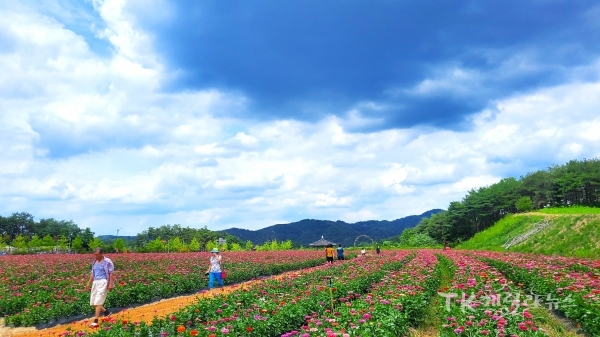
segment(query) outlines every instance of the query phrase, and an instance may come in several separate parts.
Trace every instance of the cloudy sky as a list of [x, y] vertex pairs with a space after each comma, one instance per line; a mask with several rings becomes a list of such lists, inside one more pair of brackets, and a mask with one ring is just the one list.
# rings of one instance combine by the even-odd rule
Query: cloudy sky
[[218, 230], [233, 227], [253, 229], [309, 218], [354, 222], [368, 219], [391, 220], [437, 208], [446, 208], [450, 201], [460, 200], [469, 189], [492, 184], [504, 177], [516, 177], [574, 159], [600, 157], [600, 4], [596, 1], [403, 1], [305, 0], [275, 1], [60, 0], [0, 1], [0, 216], [25, 211], [39, 218], [70, 219], [98, 234], [134, 235], [148, 227], [174, 224]]

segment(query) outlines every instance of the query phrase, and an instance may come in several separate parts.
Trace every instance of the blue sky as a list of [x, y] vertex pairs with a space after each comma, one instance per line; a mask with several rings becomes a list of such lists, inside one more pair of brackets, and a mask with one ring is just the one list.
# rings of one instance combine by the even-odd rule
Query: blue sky
[[39, 218], [69, 219], [100, 234], [135, 234], [148, 227], [174, 223], [217, 230], [232, 227], [252, 229], [309, 218], [354, 221], [397, 218], [447, 206], [450, 201], [460, 200], [469, 189], [492, 184], [504, 177], [521, 175], [574, 159], [600, 157], [600, 5], [592, 1], [505, 1], [501, 2], [373, 1], [212, 1], [114, 0], [74, 1], [1, 2], [0, 8], [0, 71], [0, 197], [0, 215], [26, 210]]

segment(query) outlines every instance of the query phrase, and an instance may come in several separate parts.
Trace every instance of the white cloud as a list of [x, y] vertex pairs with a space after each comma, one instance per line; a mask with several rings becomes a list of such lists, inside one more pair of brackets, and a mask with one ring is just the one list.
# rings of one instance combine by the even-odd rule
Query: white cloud
[[442, 92], [452, 92], [456, 94], [465, 94], [471, 91], [472, 86], [475, 85], [482, 80], [482, 76], [474, 71], [453, 66], [451, 67], [436, 71], [433, 77], [424, 80], [417, 84], [414, 88], [405, 92], [416, 95], [426, 95], [439, 94]]
[[254, 147], [259, 144], [259, 140], [255, 137], [251, 135], [249, 135], [244, 132], [238, 132], [235, 136], [228, 141], [228, 143], [233, 144], [237, 144], [243, 147], [251, 148]]
[[[93, 2], [106, 27], [92, 29], [113, 47], [112, 55], [100, 56], [91, 51], [85, 39], [56, 20], [30, 9], [16, 8], [0, 18], [0, 29], [13, 41], [11, 48], [0, 50], [0, 163], [0, 214], [5, 216], [16, 211], [27, 211], [37, 216], [71, 220], [100, 234], [113, 234], [116, 228], [127, 227], [119, 233], [132, 235], [150, 226], [178, 223], [188, 226], [222, 229], [230, 227], [255, 228], [307, 218], [338, 219], [351, 222], [373, 219], [393, 219], [447, 206], [450, 201], [460, 200], [469, 189], [491, 184], [510, 174], [524, 174], [547, 163], [561, 163], [571, 159], [600, 157], [600, 82], [574, 82], [500, 100], [494, 109], [472, 116], [473, 130], [461, 132], [418, 128], [361, 133], [351, 131], [379, 124], [383, 120], [363, 118], [362, 111], [385, 111], [385, 107], [375, 102], [359, 102], [343, 117], [328, 117], [313, 123], [288, 120], [253, 122], [220, 117], [223, 111], [246, 111], [250, 100], [242, 95], [212, 89], [174, 93], [160, 92], [161, 83], [171, 77], [154, 51], [151, 37], [135, 26], [135, 13], [142, 5], [110, 0]], [[426, 94], [442, 91], [466, 92], [481, 76], [453, 66], [414, 87], [415, 92]], [[599, 62], [577, 70], [577, 76], [600, 70]], [[74, 147], [65, 155], [53, 155], [52, 150]], [[529, 61], [514, 59], [511, 63], [526, 67]], [[154, 20], [165, 20], [169, 11], [157, 16]]]

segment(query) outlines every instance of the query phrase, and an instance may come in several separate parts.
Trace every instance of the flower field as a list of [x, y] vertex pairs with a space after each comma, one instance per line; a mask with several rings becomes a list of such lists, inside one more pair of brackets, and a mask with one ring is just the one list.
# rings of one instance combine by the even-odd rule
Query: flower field
[[[18, 326], [30, 326], [35, 324], [51, 322], [74, 315], [91, 314], [92, 308], [89, 304], [89, 292], [84, 289], [89, 276], [93, 255], [47, 255], [0, 256], [0, 316], [4, 316], [7, 325]], [[197, 291], [207, 287], [207, 280], [204, 273], [208, 265], [209, 253], [189, 253], [185, 254], [117, 254], [109, 256], [115, 264], [119, 284], [114, 291], [109, 292], [106, 305], [110, 307], [123, 307]], [[311, 267], [324, 262], [323, 253], [314, 251], [290, 251], [283, 254], [279, 252], [235, 252], [227, 253], [223, 263], [228, 273], [225, 283], [234, 283], [262, 276], [277, 274], [285, 271]]]
[[[435, 255], [430, 251], [422, 251], [399, 270], [391, 270], [379, 281], [371, 284], [366, 294], [351, 293], [339, 299], [339, 304], [333, 311], [328, 309], [321, 313], [313, 312], [305, 317], [307, 322], [299, 329], [304, 336], [401, 336], [405, 334], [410, 326], [416, 326], [423, 315], [431, 296], [436, 292], [439, 281], [435, 268], [437, 263]], [[293, 336], [300, 331], [292, 330], [281, 336]]]
[[[228, 335], [237, 336], [273, 336], [302, 334], [315, 336], [327, 334], [326, 330], [307, 326], [312, 318], [317, 317], [349, 315], [361, 327], [355, 331], [348, 325], [348, 332], [354, 336], [367, 335], [374, 330], [383, 333], [388, 330], [388, 324], [376, 323], [375, 319], [367, 319], [372, 314], [376, 319], [380, 313], [382, 319], [386, 314], [389, 321], [395, 321], [394, 317], [406, 317], [403, 306], [395, 301], [392, 294], [384, 295], [391, 303], [381, 302], [384, 298], [375, 297], [370, 291], [374, 289], [397, 271], [405, 269], [404, 265], [415, 257], [404, 250], [366, 258], [359, 258], [331, 265], [325, 265], [307, 270], [305, 274], [260, 283], [253, 287], [221, 296], [200, 299], [197, 303], [165, 317], [153, 320], [151, 324], [132, 322], [104, 322], [96, 332], [95, 336], [134, 336], [138, 335], [167, 336], [206, 336], [211, 337]], [[339, 310], [339, 308], [349, 308], [357, 302], [357, 310], [363, 318], [356, 317], [347, 310]], [[392, 328], [394, 332], [406, 330], [408, 322], [406, 318], [399, 322], [399, 326]], [[329, 326], [336, 326], [329, 317]], [[419, 309], [411, 307], [408, 312]], [[376, 306], [387, 307], [376, 310]]]
[[535, 323], [535, 317], [529, 311], [526, 297], [521, 297], [520, 290], [497, 270], [476, 258], [460, 252], [447, 253], [447, 258], [457, 267], [452, 285], [441, 294], [445, 299], [442, 305], [447, 309], [448, 313], [442, 328], [440, 336], [454, 336], [458, 335], [473, 336], [548, 336]]
[[[474, 251], [398, 250], [325, 265], [322, 251], [302, 252], [294, 251], [268, 252], [227, 253], [228, 282], [234, 283], [261, 275], [280, 273], [287, 270], [298, 270], [278, 277], [266, 279], [223, 293], [216, 291], [209, 296], [204, 296], [164, 316], [138, 321], [112, 317], [106, 318], [96, 330], [65, 330], [61, 336], [127, 337], [132, 336], [199, 336], [203, 337], [236, 336], [332, 337], [407, 336], [411, 330], [419, 329], [432, 307], [438, 308], [434, 321], [436, 336], [550, 336], [534, 307], [548, 307], [561, 311], [579, 323], [586, 336], [598, 336], [600, 309], [599, 261], [520, 254]], [[191, 292], [207, 287], [203, 274], [208, 256], [204, 254], [158, 254], [130, 255], [114, 255], [121, 284], [109, 299], [115, 303], [127, 299], [131, 304], [183, 292]], [[52, 273], [32, 275], [41, 265], [33, 261], [20, 261], [21, 265], [1, 260], [2, 280], [12, 282], [2, 292], [3, 300], [11, 298], [16, 291], [33, 298], [37, 292], [54, 290], [60, 297], [46, 298], [51, 309], [70, 303], [73, 295], [87, 308], [88, 293], [80, 290], [88, 272], [86, 256], [75, 260], [57, 261]], [[6, 318], [11, 322], [24, 322], [34, 307], [46, 307], [46, 302], [30, 300], [28, 304]], [[57, 276], [59, 266], [72, 268], [84, 264], [76, 277], [74, 271]], [[56, 287], [50, 280], [54, 277], [61, 286]]]
[[548, 307], [562, 312], [565, 316], [574, 320], [580, 324], [583, 330], [594, 336], [600, 336], [600, 261], [584, 260], [560, 257], [518, 254], [516, 253], [504, 254], [489, 252], [478, 252], [477, 256], [484, 257], [492, 265], [516, 282], [523, 284], [539, 301], [545, 302]]

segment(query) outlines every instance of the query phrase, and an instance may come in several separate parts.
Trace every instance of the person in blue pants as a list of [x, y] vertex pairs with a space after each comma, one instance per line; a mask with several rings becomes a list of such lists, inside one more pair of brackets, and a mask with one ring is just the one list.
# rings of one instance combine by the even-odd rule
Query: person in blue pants
[[223, 287], [223, 280], [221, 275], [222, 271], [222, 257], [219, 253], [219, 250], [215, 248], [215, 249], [211, 250], [210, 265], [208, 270], [209, 276], [209, 289], [212, 289], [214, 287], [214, 283], [215, 279], [218, 282], [219, 286]]
[[337, 259], [340, 260], [344, 260], [344, 250], [341, 243], [340, 245], [339, 243], [337, 250]]

